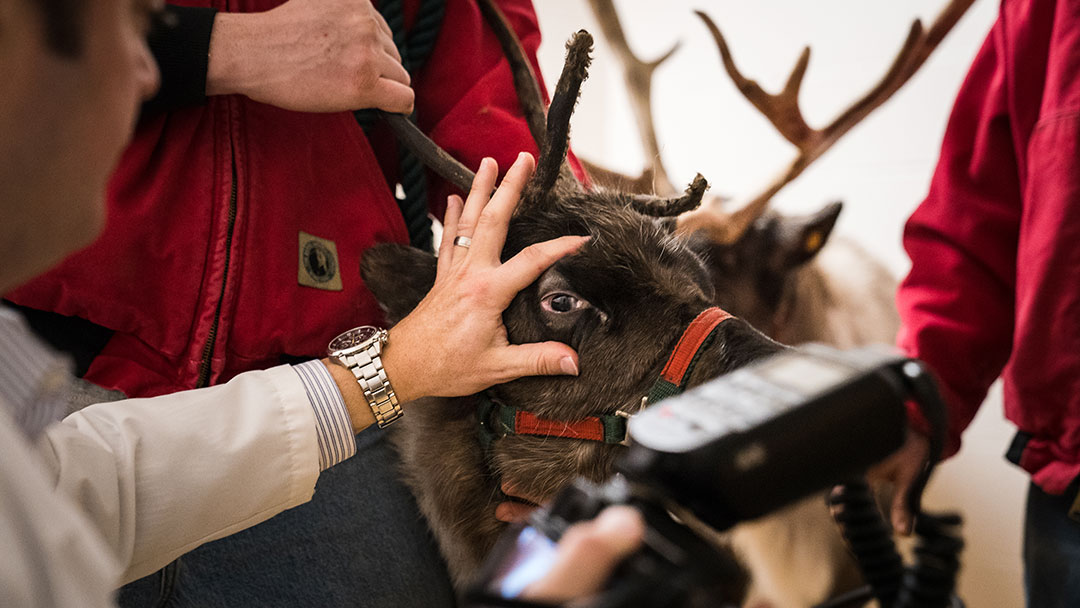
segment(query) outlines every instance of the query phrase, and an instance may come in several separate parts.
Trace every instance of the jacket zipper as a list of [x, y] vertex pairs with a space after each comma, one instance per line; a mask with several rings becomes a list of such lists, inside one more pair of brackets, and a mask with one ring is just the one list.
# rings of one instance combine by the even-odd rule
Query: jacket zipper
[[234, 144], [230, 143], [231, 165], [231, 186], [227, 220], [226, 254], [220, 293], [213, 320], [208, 337], [203, 349], [196, 388], [208, 387], [212, 368], [212, 357], [214, 352], [217, 333], [219, 327], [225, 293], [231, 261], [231, 248], [237, 212], [237, 189], [238, 173], [237, 169]]

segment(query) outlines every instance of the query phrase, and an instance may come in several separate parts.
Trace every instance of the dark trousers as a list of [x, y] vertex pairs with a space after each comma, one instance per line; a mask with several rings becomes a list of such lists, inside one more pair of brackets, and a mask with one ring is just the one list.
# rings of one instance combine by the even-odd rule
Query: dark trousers
[[397, 456], [383, 432], [374, 427], [357, 436], [358, 454], [320, 475], [313, 500], [250, 529], [203, 546], [187, 554], [167, 569], [123, 587], [118, 598], [122, 608], [202, 608], [273, 607], [366, 608], [453, 607], [454, 599], [445, 566], [409, 490], [399, 481]]
[[1063, 496], [1049, 495], [1031, 483], [1029, 490], [1025, 517], [1024, 552], [1024, 580], [1028, 608], [1075, 608], [1080, 605], [1080, 522], [1069, 517], [1068, 512], [1076, 498], [1078, 485], [1075, 481]]

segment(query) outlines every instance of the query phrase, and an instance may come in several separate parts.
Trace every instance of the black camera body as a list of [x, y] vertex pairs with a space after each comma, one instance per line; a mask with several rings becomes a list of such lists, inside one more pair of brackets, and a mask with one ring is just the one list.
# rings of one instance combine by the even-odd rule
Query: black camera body
[[[530, 605], [514, 598], [529, 581], [539, 577], [564, 530], [575, 522], [591, 519], [609, 505], [626, 504], [639, 508], [648, 524], [643, 549], [620, 566], [606, 592], [589, 605], [598, 607], [735, 606], [742, 598], [747, 578], [732, 554], [701, 537], [695, 518], [721, 532], [740, 522], [758, 518], [805, 497], [856, 478], [902, 446], [907, 431], [905, 402], [911, 398], [922, 404], [932, 424], [943, 426], [943, 409], [933, 381], [922, 365], [889, 349], [873, 347], [842, 351], [819, 344], [786, 350], [645, 409], [628, 423], [632, 447], [615, 463], [619, 475], [599, 486], [580, 480], [531, 516], [529, 525], [505, 536], [492, 553], [479, 585], [468, 594], [473, 606]], [[887, 576], [898, 580], [888, 583], [884, 605], [892, 606], [903, 569]], [[951, 584], [939, 606], [948, 606]], [[932, 440], [935, 461], [941, 439]], [[864, 601], [880, 591], [867, 589]], [[916, 491], [920, 495], [929, 467]], [[918, 496], [910, 500], [918, 512]]]
[[670, 398], [644, 411], [630, 421], [631, 448], [615, 467], [630, 480], [655, 488], [713, 527], [722, 530], [772, 512], [792, 502], [863, 473], [902, 445], [906, 430], [905, 388], [901, 369], [907, 361], [890, 349], [868, 348], [845, 352], [817, 344], [800, 349], [791, 349], [725, 375], [677, 397]]

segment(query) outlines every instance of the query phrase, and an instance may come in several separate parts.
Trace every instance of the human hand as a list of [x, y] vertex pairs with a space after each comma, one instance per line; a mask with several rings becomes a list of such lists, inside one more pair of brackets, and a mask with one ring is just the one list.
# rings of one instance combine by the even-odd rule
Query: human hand
[[396, 113], [411, 113], [415, 99], [409, 75], [401, 64], [401, 57], [393, 42], [390, 28], [368, 0], [290, 0], [272, 10], [259, 13], [218, 13], [212, 30], [207, 78], [207, 95], [242, 94], [254, 100], [290, 110], [306, 112], [332, 112], [377, 108]]
[[560, 604], [585, 598], [601, 591], [617, 565], [640, 547], [645, 531], [644, 520], [639, 512], [628, 506], [614, 506], [606, 509], [594, 520], [575, 524], [567, 529], [558, 544], [555, 564], [543, 578], [527, 586], [521, 595], [521, 599], [552, 604]]
[[[381, 358], [401, 402], [425, 396], [460, 396], [473, 394], [494, 385], [527, 375], [578, 374], [577, 354], [567, 345], [556, 342], [510, 345], [501, 315], [518, 292], [529, 285], [555, 261], [578, 250], [588, 238], [569, 236], [531, 245], [503, 264], [499, 261], [511, 215], [536, 163], [530, 155], [523, 153], [508, 171], [496, 193], [491, 195], [499, 170], [493, 159], [483, 159], [465, 204], [455, 195], [448, 200], [434, 286], [416, 308], [392, 328]], [[456, 236], [472, 238], [470, 247], [453, 245]]]
[[895, 530], [905, 537], [911, 533], [914, 514], [910, 513], [907, 503], [907, 494], [916, 479], [927, 465], [929, 454], [929, 439], [924, 435], [910, 428], [904, 443], [901, 448], [882, 462], [870, 469], [867, 476], [870, 481], [884, 481], [892, 483], [895, 490], [890, 508], [890, 519]]

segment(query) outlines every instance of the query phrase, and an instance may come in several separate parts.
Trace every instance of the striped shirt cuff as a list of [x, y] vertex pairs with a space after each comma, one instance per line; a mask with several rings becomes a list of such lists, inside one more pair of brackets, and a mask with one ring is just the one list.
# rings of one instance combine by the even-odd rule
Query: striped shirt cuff
[[331, 375], [322, 362], [317, 359], [293, 366], [305, 388], [307, 396], [314, 412], [320, 453], [320, 471], [323, 471], [355, 455], [357, 448], [350, 417], [341, 394]]

